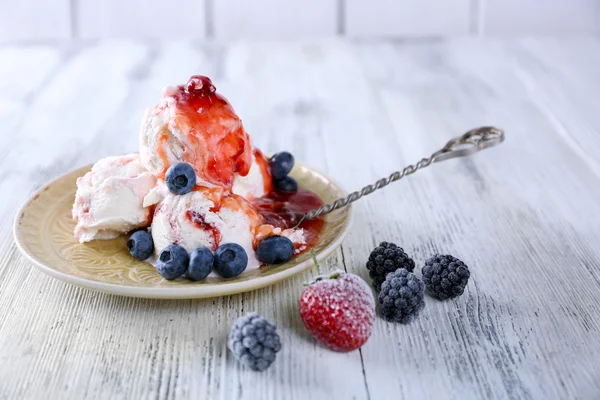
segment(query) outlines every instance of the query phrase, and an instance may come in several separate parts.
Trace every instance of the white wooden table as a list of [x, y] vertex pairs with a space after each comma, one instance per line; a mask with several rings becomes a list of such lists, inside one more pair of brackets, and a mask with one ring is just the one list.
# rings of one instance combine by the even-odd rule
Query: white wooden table
[[[600, 106], [600, 40], [591, 38], [554, 40], [465, 40], [398, 42], [241, 43], [228, 45], [181, 42], [157, 43], [119, 41], [48, 45], [0, 45], [0, 399], [75, 398], [136, 399], [140, 398], [281, 399], [591, 399], [600, 397]], [[439, 148], [446, 140], [476, 126], [494, 124], [507, 130], [507, 143], [476, 156], [435, 165], [355, 204], [356, 223], [341, 249], [326, 263], [329, 268], [342, 267], [368, 280], [365, 263], [371, 249], [383, 239], [403, 246], [420, 266], [434, 251], [454, 254], [471, 266], [472, 278], [463, 297], [442, 303], [428, 297], [422, 315], [409, 326], [377, 321], [371, 338], [362, 350], [340, 355], [317, 344], [303, 327], [295, 305], [311, 272], [263, 290], [228, 297], [188, 301], [153, 301], [110, 296], [69, 286], [34, 269], [16, 250], [10, 228], [18, 205], [35, 189], [68, 170], [112, 154], [136, 151], [138, 127], [144, 108], [157, 102], [163, 85], [183, 82], [196, 72], [209, 75], [234, 106], [257, 145], [266, 151], [291, 150], [300, 160], [330, 173], [349, 189], [358, 188]], [[254, 310], [278, 324], [284, 346], [272, 368], [261, 375], [239, 367], [226, 348], [226, 336], [235, 318]]]

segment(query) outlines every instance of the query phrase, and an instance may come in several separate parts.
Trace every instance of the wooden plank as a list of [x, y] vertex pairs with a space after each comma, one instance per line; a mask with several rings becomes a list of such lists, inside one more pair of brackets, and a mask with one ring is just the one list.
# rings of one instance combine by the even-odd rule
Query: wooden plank
[[0, 148], [0, 188], [3, 192], [2, 201], [0, 209], [0, 237], [5, 239], [0, 242], [0, 253], [4, 255], [13, 244], [12, 240], [8, 240], [11, 236], [12, 220], [17, 205], [32, 188], [18, 184], [20, 178], [16, 173], [16, 165], [22, 164], [23, 160], [19, 158], [19, 164], [5, 163], [19, 138], [19, 132], [27, 118], [30, 105], [37, 92], [47, 85], [57, 72], [63, 59], [68, 56], [68, 52], [47, 46], [19, 46], [5, 45], [0, 48], [0, 136], [2, 144]]
[[4, 41], [23, 40], [31, 40], [66, 39], [71, 37], [70, 0], [59, 0], [48, 2], [41, 2], [34, 0], [20, 0], [18, 1], [3, 1], [1, 5], [0, 20], [0, 42]]
[[[99, 45], [67, 52], [61, 60], [61, 68], [53, 72], [52, 63], [38, 67], [43, 80], [33, 79], [38, 85], [27, 84], [25, 79], [13, 87], [21, 89], [12, 96], [26, 98], [22, 121], [14, 127], [11, 141], [2, 141], [0, 168], [5, 177], [0, 183], [0, 189], [4, 194], [2, 200], [0, 234], [3, 239], [0, 248], [7, 257], [0, 265], [0, 281], [3, 316], [0, 328], [0, 356], [4, 361], [0, 367], [2, 376], [13, 375], [13, 379], [1, 383], [0, 392], [8, 398], [33, 398], [49, 395], [53, 391], [69, 390], [69, 384], [55, 384], [65, 373], [70, 378], [82, 371], [72, 369], [72, 360], [66, 355], [73, 344], [70, 339], [74, 325], [65, 321], [85, 315], [86, 311], [77, 307], [76, 289], [53, 280], [36, 270], [19, 255], [11, 238], [11, 225], [17, 208], [26, 195], [52, 178], [72, 168], [75, 164], [88, 161], [85, 149], [103, 122], [123, 100], [123, 79], [132, 67], [143, 59], [144, 46], [131, 44], [117, 45]], [[32, 374], [12, 375], [14, 366], [21, 366]], [[107, 148], [110, 137], [95, 144], [97, 149]], [[14, 72], [13, 78], [19, 82], [21, 76]], [[31, 293], [36, 293], [40, 296], [31, 300]], [[12, 60], [28, 59], [23, 55]], [[28, 384], [31, 378], [38, 384]], [[31, 59], [42, 57], [32, 54]], [[44, 72], [47, 67], [52, 73]], [[64, 365], [62, 371], [57, 365]]]
[[487, 0], [482, 3], [483, 32], [487, 35], [507, 35], [516, 36], [521, 35], [544, 34], [556, 35], [590, 33], [597, 32], [600, 14], [600, 7], [595, 0], [554, 0], [550, 2], [541, 2], [533, 0]]
[[[391, 390], [407, 398], [429, 393], [448, 398], [584, 398], [600, 391], [594, 366], [600, 347], [588, 340], [600, 327], [592, 317], [598, 312], [598, 301], [592, 293], [598, 291], [598, 229], [584, 222], [599, 218], [595, 200], [599, 194], [598, 177], [565, 143], [524, 87], [505, 52], [514, 46], [487, 42], [459, 41], [450, 43], [367, 46], [360, 47], [358, 59], [363, 61], [381, 106], [386, 109], [399, 149], [397, 158], [415, 160], [451, 136], [478, 125], [497, 124], [506, 129], [509, 138], [501, 147], [465, 160], [444, 163], [370, 199], [365, 219], [379, 222], [371, 235], [377, 240], [393, 240], [406, 248], [415, 258], [420, 267], [433, 252], [453, 253], [471, 265], [472, 279], [466, 294], [453, 301], [439, 302], [427, 297], [424, 314], [410, 326], [379, 324], [377, 333], [386, 338], [387, 348], [373, 339], [362, 349], [371, 396], [378, 398]], [[361, 269], [372, 240], [352, 235], [344, 246], [354, 250], [344, 255], [348, 263]]]
[[82, 0], [77, 2], [76, 10], [77, 26], [77, 36], [83, 38], [149, 38], [166, 39], [201, 38], [205, 36], [205, 29], [206, 21], [204, 0], [182, 0], [160, 1], [129, 0], [124, 2], [117, 0]]
[[[204, 45], [182, 42], [151, 45], [116, 41], [62, 49], [47, 47], [0, 47], [0, 136], [9, 140], [0, 141], [0, 268], [0, 377], [0, 398], [160, 398], [325, 399], [370, 398], [596, 398], [600, 394], [598, 360], [600, 256], [598, 217], [599, 177], [595, 169], [600, 123], [592, 94], [600, 83], [596, 65], [597, 41], [576, 39], [568, 41], [493, 41], [459, 40], [413, 43], [376, 42], [352, 44], [346, 42]], [[373, 336], [360, 352], [336, 354], [315, 343], [303, 327], [295, 306], [309, 273], [252, 293], [197, 301], [156, 301], [120, 298], [71, 287], [32, 268], [17, 252], [9, 231], [16, 208], [24, 196], [53, 176], [106, 155], [136, 150], [136, 133], [143, 108], [156, 102], [162, 85], [180, 82], [194, 72], [210, 74], [219, 90], [230, 99], [256, 144], [268, 152], [289, 149], [299, 160], [328, 172], [349, 189], [358, 188], [435, 150], [449, 138], [477, 125], [497, 124], [507, 130], [507, 143], [469, 159], [440, 163], [355, 204], [356, 224], [341, 250], [328, 260], [327, 269], [343, 266], [368, 280], [364, 264], [372, 248], [383, 239], [399, 243], [414, 257], [419, 266], [435, 251], [454, 253], [470, 265], [473, 274], [466, 293], [457, 300], [441, 302], [428, 298], [422, 315], [410, 325], [396, 325], [377, 319]], [[278, 324], [285, 345], [274, 366], [264, 374], [255, 374], [240, 367], [225, 348], [226, 335], [234, 319], [248, 311], [257, 311]], [[40, 65], [39, 76], [28, 82], [32, 61]]]
[[521, 45], [512, 52], [518, 74], [531, 98], [537, 103], [540, 110], [554, 126], [556, 132], [562, 136], [568, 146], [600, 177], [600, 144], [598, 140], [600, 133], [600, 117], [598, 104], [586, 100], [600, 89], [600, 43], [594, 39], [579, 39], [575, 40], [555, 39], [541, 42], [532, 40], [519, 41]]
[[[304, 329], [295, 308], [307, 274], [257, 292], [212, 300], [168, 302], [125, 299], [81, 290], [54, 280], [32, 268], [18, 254], [12, 244], [2, 270], [0, 301], [3, 311], [0, 338], [0, 360], [10, 357], [11, 363], [0, 364], [0, 373], [4, 376], [14, 369], [31, 372], [0, 383], [0, 392], [11, 398], [35, 398], [43, 395], [58, 398], [77, 393], [83, 398], [109, 397], [114, 398], [178, 397], [259, 398], [304, 399], [306, 387], [311, 388], [316, 398], [327, 398], [334, 392], [345, 398], [366, 398], [359, 353], [343, 354], [333, 353], [316, 344]], [[130, 43], [112, 43], [105, 46], [84, 47], [32, 101], [30, 116], [18, 135], [23, 138], [17, 149], [22, 158], [35, 159], [26, 166], [36, 176], [27, 190], [72, 167], [108, 154], [119, 153], [136, 140], [137, 125], [128, 120], [135, 111], [141, 119], [141, 107], [157, 102], [160, 86], [181, 81], [185, 75], [200, 70], [213, 76], [218, 88], [224, 92], [235, 83], [238, 88], [230, 93], [255, 93], [259, 82], [229, 72], [253, 60], [245, 58], [256, 49], [233, 49], [218, 62], [224, 49], [219, 47], [169, 46], [148, 48]], [[284, 346], [276, 365], [265, 374], [257, 374], [240, 367], [225, 347], [227, 332], [235, 319], [248, 311], [258, 311], [280, 326]], [[290, 148], [303, 134], [295, 128], [296, 117], [293, 113], [281, 119], [288, 127], [267, 133], [284, 148]], [[41, 138], [39, 145], [26, 146], [43, 127], [62, 133], [50, 143]], [[94, 69], [107, 51], [114, 55], [110, 70]], [[86, 104], [66, 121], [63, 114], [49, 111], [73, 109], [75, 103]], [[259, 65], [266, 72], [280, 65], [276, 60]], [[90, 109], [89, 92], [96, 96]], [[305, 156], [299, 148], [297, 154], [301, 160]], [[335, 255], [329, 263], [338, 264]], [[25, 302], [30, 293], [38, 294]], [[337, 383], [350, 378], [343, 386]], [[89, 82], [90, 72], [96, 79]], [[262, 140], [271, 141], [267, 135]]]
[[345, 0], [345, 25], [346, 33], [352, 37], [419, 37], [464, 35], [469, 33], [470, 26], [471, 0], [449, 0], [441, 2], [434, 0], [405, 0], [401, 1], [389, 0]]
[[[313, 86], [311, 72], [316, 64], [322, 62], [318, 53], [325, 57], [323, 46], [283, 43], [248, 43], [229, 46], [223, 61], [223, 68], [215, 80], [218, 89], [227, 96], [241, 117], [255, 144], [268, 153], [287, 149], [295, 152], [297, 159], [321, 169], [329, 163], [329, 156], [305, 139], [309, 138], [318, 141], [322, 134], [313, 130], [319, 122], [318, 99], [313, 95], [318, 88]], [[359, 352], [343, 354], [333, 352], [316, 343], [304, 328], [297, 312], [297, 302], [302, 291], [302, 282], [308, 281], [311, 274], [304, 274], [298, 278], [264, 290], [242, 295], [243, 312], [256, 310], [271, 315], [282, 331], [285, 347], [276, 364], [268, 373], [259, 376], [244, 369], [237, 375], [239, 367], [232, 363], [231, 356], [227, 355], [227, 369], [223, 373], [230, 383], [226, 386], [236, 388], [230, 398], [239, 398], [253, 399], [262, 397], [300, 399], [306, 398], [308, 387], [312, 397], [325, 399], [333, 397], [367, 399]], [[331, 270], [341, 266], [339, 251], [335, 256], [329, 259], [327, 267]], [[231, 322], [242, 310], [230, 307]]]
[[212, 23], [215, 37], [221, 39], [267, 38], [290, 39], [322, 37], [334, 36], [337, 32], [337, 0], [296, 0], [283, 2], [275, 0], [255, 0], [251, 2], [243, 0], [220, 0], [212, 2], [214, 11]]
[[63, 55], [58, 49], [53, 48], [46, 46], [27, 46], [27, 47], [11, 45], [0, 46], [0, 99], [5, 101], [24, 102], [29, 98], [38, 87], [46, 83], [49, 74], [53, 72]]

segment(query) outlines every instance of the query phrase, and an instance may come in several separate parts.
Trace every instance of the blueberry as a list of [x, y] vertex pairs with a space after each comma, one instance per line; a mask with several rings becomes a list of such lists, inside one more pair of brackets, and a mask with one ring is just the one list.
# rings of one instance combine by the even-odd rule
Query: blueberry
[[257, 251], [258, 260], [266, 264], [280, 264], [289, 261], [292, 257], [294, 253], [294, 246], [292, 242], [289, 238], [282, 236], [271, 236], [264, 239], [258, 244]]
[[209, 275], [212, 270], [214, 259], [213, 253], [209, 249], [205, 247], [201, 247], [191, 252], [190, 257], [190, 261], [187, 274], [188, 278], [195, 281], [199, 281], [205, 279]]
[[280, 180], [284, 178], [289, 174], [292, 169], [294, 165], [294, 158], [292, 154], [286, 151], [275, 154], [270, 160], [270, 167], [273, 180], [276, 181]]
[[288, 192], [292, 193], [297, 192], [298, 188], [298, 186], [296, 180], [288, 176], [280, 180], [274, 182], [275, 187], [280, 191], [284, 192]]
[[217, 273], [223, 277], [228, 278], [237, 276], [246, 269], [248, 262], [248, 256], [244, 248], [237, 244], [233, 243], [227, 243], [218, 248], [215, 254], [214, 266]]
[[194, 170], [191, 165], [184, 163], [178, 163], [173, 165], [168, 169], [165, 177], [167, 186], [172, 193], [178, 195], [183, 195], [189, 193], [193, 189], [196, 184], [196, 175]]
[[167, 246], [160, 254], [157, 261], [156, 266], [158, 273], [164, 278], [168, 280], [172, 280], [182, 276], [188, 268], [189, 262], [189, 256], [186, 250], [181, 246], [173, 244], [174, 245]]
[[130, 237], [127, 242], [127, 247], [131, 255], [135, 258], [142, 261], [145, 260], [151, 256], [154, 249], [153, 241], [151, 234], [147, 231], [141, 230], [133, 233]]

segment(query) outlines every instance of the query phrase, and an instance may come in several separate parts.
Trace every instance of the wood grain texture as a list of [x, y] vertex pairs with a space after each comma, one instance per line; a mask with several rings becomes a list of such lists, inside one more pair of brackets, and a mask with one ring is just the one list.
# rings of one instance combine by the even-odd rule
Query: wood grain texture
[[330, 37], [336, 35], [338, 14], [337, 0], [288, 0], [284, 2], [276, 0], [255, 0], [251, 2], [243, 0], [207, 0], [211, 1], [213, 12], [210, 16], [215, 38], [222, 39], [280, 39], [317, 38]]
[[76, 38], [144, 38], [165, 39], [200, 38], [205, 37], [205, 7], [204, 0], [181, 0], [159, 1], [135, 0], [122, 1], [116, 0], [78, 0], [73, 10], [76, 15], [76, 23], [77, 27]]
[[130, 38], [141, 39], [173, 39], [213, 37], [220, 39], [286, 39], [327, 38], [337, 35], [378, 38], [385, 37], [402, 38], [406, 37], [459, 36], [470, 34], [492, 36], [591, 34], [600, 32], [600, 4], [595, 0], [320, 0], [256, 0], [252, 1], [230, 0], [131, 0], [127, 1], [109, 0], [62, 0], [41, 2], [33, 0], [5, 1], [0, 2], [0, 41], [29, 40]]
[[13, 40], [41, 40], [64, 39], [71, 37], [71, 9], [70, 0], [41, 1], [33, 0], [26, 0], [12, 1], [4, 0], [0, 2], [0, 41]]
[[491, 35], [551, 35], [579, 34], [597, 32], [600, 22], [600, 3], [594, 0], [555, 0], [543, 3], [535, 0], [485, 0], [480, 2], [482, 18], [483, 33]]
[[[158, 43], [117, 41], [68, 46], [0, 46], [0, 255], [0, 399], [53, 398], [382, 399], [434, 398], [439, 399], [592, 399], [600, 397], [600, 301], [597, 294], [600, 287], [600, 207], [600, 105], [594, 100], [600, 86], [600, 42], [593, 38], [553, 40], [462, 40], [407, 42], [373, 42], [239, 43], [226, 46], [191, 42]], [[420, 267], [433, 252], [453, 253], [471, 266], [472, 278], [463, 297], [443, 303], [426, 297], [426, 308], [412, 325], [396, 325], [377, 319], [373, 336], [361, 350], [346, 354], [333, 353], [313, 341], [299, 319], [295, 305], [310, 272], [260, 291], [210, 300], [158, 301], [121, 298], [77, 289], [34, 270], [18, 253], [11, 238], [12, 217], [26, 196], [50, 178], [107, 155], [135, 150], [137, 129], [144, 108], [158, 101], [161, 86], [182, 81], [195, 72], [209, 75], [234, 106], [257, 145], [266, 151], [291, 150], [298, 159], [331, 174], [349, 189], [358, 188], [439, 148], [446, 140], [478, 125], [495, 124], [507, 130], [506, 144], [470, 158], [437, 164], [356, 203], [356, 224], [341, 249], [327, 261], [327, 268], [343, 267], [368, 280], [364, 265], [371, 249], [383, 239], [403, 245]], [[284, 346], [273, 367], [261, 375], [241, 368], [226, 349], [226, 335], [234, 319], [252, 310], [277, 323]]]
[[345, 0], [345, 23], [346, 31], [350, 37], [421, 37], [466, 35], [470, 32], [471, 8], [474, 3], [480, 4], [483, 0], [472, 1], [468, 0], [404, 0], [400, 1], [394, 0]]

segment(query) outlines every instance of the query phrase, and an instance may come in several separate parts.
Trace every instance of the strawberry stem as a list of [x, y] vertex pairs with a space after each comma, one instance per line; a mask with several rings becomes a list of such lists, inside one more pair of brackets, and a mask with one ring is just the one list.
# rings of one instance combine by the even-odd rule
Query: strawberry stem
[[321, 275], [321, 268], [316, 257], [316, 253], [313, 248], [312, 250], [311, 248], [311, 255], [314, 263], [317, 269], [318, 275]]

